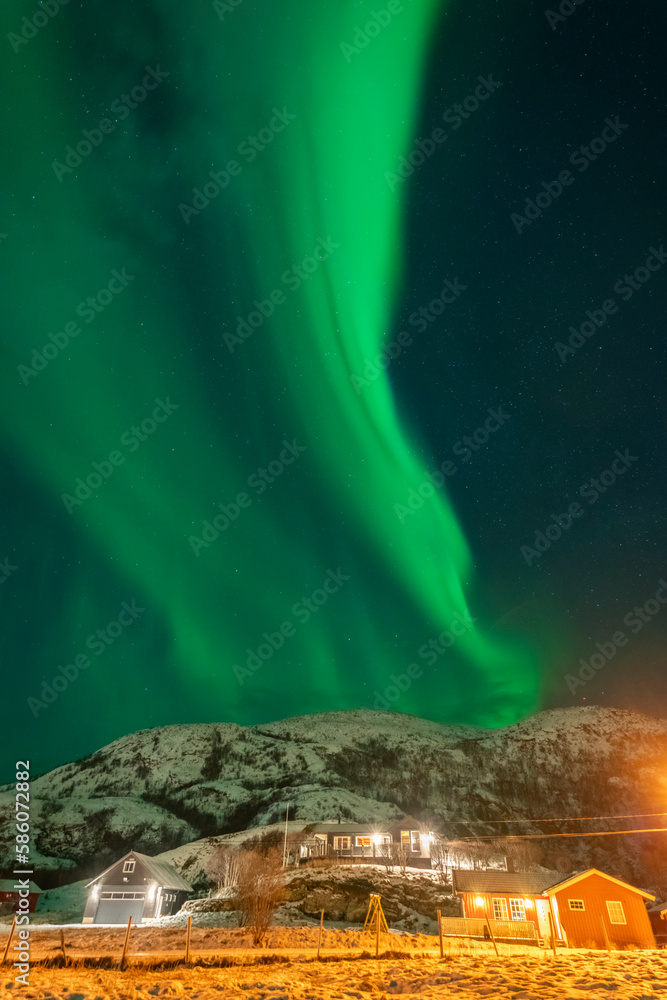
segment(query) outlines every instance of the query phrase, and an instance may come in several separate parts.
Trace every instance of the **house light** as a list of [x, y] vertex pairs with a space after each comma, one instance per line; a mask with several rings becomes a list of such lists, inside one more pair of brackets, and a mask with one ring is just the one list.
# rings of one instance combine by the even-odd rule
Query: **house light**
[[151, 900], [154, 898], [156, 889], [156, 883], [152, 883], [148, 891], [147, 899]]
[[427, 834], [422, 835], [422, 840], [425, 846], [428, 847], [433, 839], [433, 834], [429, 833]]
[[529, 899], [524, 899], [524, 905], [526, 909], [532, 909], [534, 905], [534, 904], [533, 900]]
[[477, 907], [482, 907], [484, 904], [484, 898], [480, 896], [477, 896], [475, 900]]
[[377, 834], [372, 836], [372, 841], [374, 845], [378, 846], [382, 843], [382, 839], [381, 835]]
[[99, 891], [99, 886], [97, 883], [93, 886], [92, 893], [92, 898], [95, 899], [98, 897]]

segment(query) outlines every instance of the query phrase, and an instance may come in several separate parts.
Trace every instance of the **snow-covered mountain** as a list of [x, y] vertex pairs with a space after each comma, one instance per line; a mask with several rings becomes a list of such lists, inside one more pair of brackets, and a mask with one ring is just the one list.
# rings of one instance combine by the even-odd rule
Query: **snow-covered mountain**
[[[290, 817], [306, 823], [337, 819], [389, 821], [408, 813], [427, 819], [449, 836], [653, 827], [667, 826], [666, 817], [539, 825], [537, 819], [655, 813], [667, 806], [667, 722], [621, 710], [580, 707], [548, 711], [501, 730], [442, 725], [399, 713], [364, 711], [329, 712], [247, 727], [230, 724], [176, 725], [133, 733], [76, 762], [58, 768], [31, 781], [31, 810], [36, 879], [44, 887], [94, 874], [131, 848], [153, 855], [198, 839], [273, 823], [284, 817], [286, 802], [290, 802]], [[665, 882], [661, 833], [639, 835], [538, 841], [546, 864], [558, 867], [557, 853], [568, 852], [567, 868], [590, 863], [651, 888]], [[0, 787], [0, 867], [12, 868], [13, 789]], [[534, 823], [493, 824], [491, 820], [528, 820]]]

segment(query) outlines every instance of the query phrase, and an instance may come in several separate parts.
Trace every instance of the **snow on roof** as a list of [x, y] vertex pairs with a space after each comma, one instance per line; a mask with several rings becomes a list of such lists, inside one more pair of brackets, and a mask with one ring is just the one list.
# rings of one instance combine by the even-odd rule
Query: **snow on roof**
[[134, 851], [130, 851], [111, 865], [90, 882], [87, 887], [92, 885], [127, 858], [136, 858], [143, 866], [147, 872], [156, 882], [160, 886], [167, 889], [171, 889], [192, 891], [192, 886], [183, 879], [174, 866], [167, 862]]
[[551, 872], [541, 873], [512, 873], [499, 870], [463, 870], [453, 869], [452, 874], [453, 889], [455, 893], [470, 892], [484, 893], [497, 892], [517, 893], [523, 895], [540, 895], [559, 881]]

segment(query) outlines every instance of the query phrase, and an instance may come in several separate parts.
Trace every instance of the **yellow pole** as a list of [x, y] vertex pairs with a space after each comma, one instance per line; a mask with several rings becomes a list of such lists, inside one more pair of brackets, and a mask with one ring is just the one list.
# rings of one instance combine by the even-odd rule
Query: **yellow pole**
[[499, 954], [498, 949], [494, 934], [489, 920], [488, 915], [485, 915], [486, 922], [494, 947], [496, 955], [497, 957]]
[[4, 965], [6, 960], [11, 942], [14, 932], [16, 924], [17, 917], [15, 913], [8, 938], [5, 949], [2, 961], [0, 964]]
[[186, 938], [185, 961], [187, 965], [190, 961], [191, 935], [192, 917], [188, 916], [187, 921]]
[[437, 911], [437, 915], [438, 931], [439, 941], [440, 957], [443, 958], [444, 956], [443, 942], [441, 910], [439, 908]]
[[557, 957], [556, 944], [556, 939], [555, 924], [550, 908], [548, 913], [551, 936], [553, 955], [555, 959]]
[[127, 926], [124, 942], [120, 966], [121, 972], [125, 966], [126, 955], [129, 942], [130, 932], [132, 924], [132, 916], [130, 915]]
[[323, 929], [323, 922], [324, 908], [321, 911], [321, 917], [320, 921], [318, 941], [317, 952], [317, 958], [320, 959], [320, 951]]

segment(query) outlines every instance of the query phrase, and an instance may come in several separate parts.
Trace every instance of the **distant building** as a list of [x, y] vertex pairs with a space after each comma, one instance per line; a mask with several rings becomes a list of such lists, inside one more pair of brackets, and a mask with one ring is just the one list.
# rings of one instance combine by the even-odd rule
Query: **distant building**
[[88, 884], [89, 894], [82, 923], [114, 924], [127, 922], [130, 915], [135, 923], [139, 923], [144, 919], [151, 919], [176, 913], [192, 890], [191, 886], [184, 880], [172, 865], [131, 850], [122, 858], [113, 864]]
[[[12, 880], [0, 880], [0, 912], [18, 912], [19, 906], [19, 890], [16, 888], [17, 884], [17, 879]], [[42, 890], [33, 881], [29, 881], [28, 892], [29, 912], [34, 912], [37, 907], [38, 900]]]
[[453, 871], [453, 890], [462, 900], [464, 918], [478, 917], [506, 921], [534, 921], [540, 938], [551, 938], [551, 922], [555, 929], [556, 938], [571, 947], [601, 948], [634, 945], [640, 948], [655, 948], [656, 944], [645, 904], [646, 900], [655, 901], [654, 896], [604, 872], [592, 868], [554, 881], [554, 874], [512, 873], [497, 871]]
[[659, 902], [648, 908], [649, 917], [658, 948], [667, 946], [667, 903], [663, 902]]
[[313, 826], [309, 837], [301, 846], [301, 859], [324, 857], [348, 858], [353, 862], [372, 862], [384, 859], [403, 860], [408, 867], [431, 868], [431, 847], [434, 837], [420, 821], [407, 815], [402, 820], [390, 823], [372, 823], [362, 824], [345, 821], [337, 823], [326, 823]]

